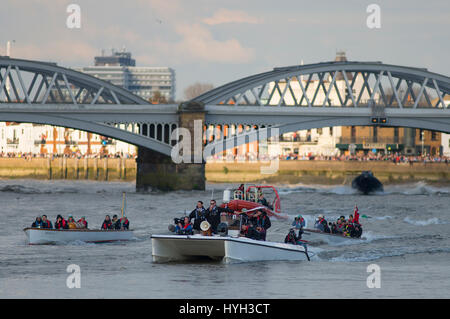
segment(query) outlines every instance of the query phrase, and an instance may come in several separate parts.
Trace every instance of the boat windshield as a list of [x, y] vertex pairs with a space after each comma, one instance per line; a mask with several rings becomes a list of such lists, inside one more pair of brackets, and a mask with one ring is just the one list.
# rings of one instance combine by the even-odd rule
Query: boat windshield
[[251, 185], [244, 185], [244, 187], [239, 188], [233, 191], [233, 195], [234, 199], [240, 199], [257, 203], [265, 200], [269, 208], [277, 212], [281, 212], [280, 203], [280, 199], [277, 191], [273, 186]]

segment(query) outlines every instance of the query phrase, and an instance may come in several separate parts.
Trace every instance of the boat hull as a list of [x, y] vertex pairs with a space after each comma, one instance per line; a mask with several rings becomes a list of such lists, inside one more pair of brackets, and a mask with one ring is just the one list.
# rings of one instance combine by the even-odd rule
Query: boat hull
[[187, 261], [185, 260], [208, 259], [219, 261], [226, 263], [235, 262], [247, 262], [277, 260], [310, 260], [307, 251], [303, 246], [261, 241], [245, 238], [194, 235], [190, 236], [180, 235], [152, 235], [152, 256], [154, 262]]
[[326, 233], [320, 231], [315, 229], [303, 229], [302, 239], [308, 241], [308, 243], [324, 243], [333, 245], [334, 244], [339, 244], [359, 241], [363, 240], [360, 238], [347, 237], [342, 235]]
[[90, 243], [98, 243], [120, 241], [126, 241], [133, 238], [133, 232], [130, 230], [99, 230], [77, 229], [67, 229], [63, 230], [35, 228], [25, 228], [24, 231], [27, 238], [27, 243], [31, 245], [52, 244], [62, 244], [79, 241]]

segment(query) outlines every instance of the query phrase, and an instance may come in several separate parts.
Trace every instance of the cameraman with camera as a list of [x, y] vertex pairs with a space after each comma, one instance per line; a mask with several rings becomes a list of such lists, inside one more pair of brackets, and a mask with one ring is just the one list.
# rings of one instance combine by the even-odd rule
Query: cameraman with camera
[[187, 216], [183, 219], [175, 218], [174, 221], [176, 225], [175, 228], [175, 233], [179, 235], [193, 235], [193, 227], [188, 216]]

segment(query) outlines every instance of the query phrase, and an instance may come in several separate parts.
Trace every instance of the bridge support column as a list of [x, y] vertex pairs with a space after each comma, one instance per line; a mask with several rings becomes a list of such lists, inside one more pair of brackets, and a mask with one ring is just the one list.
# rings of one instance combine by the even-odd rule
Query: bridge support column
[[[195, 163], [193, 162], [176, 164], [171, 157], [152, 150], [140, 147], [138, 150], [137, 167], [136, 186], [137, 191], [145, 191], [149, 189], [157, 189], [165, 191], [180, 190], [205, 190], [205, 162]], [[205, 118], [204, 104], [192, 103], [187, 103], [179, 105], [179, 127], [187, 129], [190, 133], [191, 137], [191, 152], [194, 153], [194, 138], [202, 139], [202, 136], [199, 137], [194, 135], [194, 121], [201, 120], [202, 129]], [[203, 145], [201, 151], [203, 153]]]

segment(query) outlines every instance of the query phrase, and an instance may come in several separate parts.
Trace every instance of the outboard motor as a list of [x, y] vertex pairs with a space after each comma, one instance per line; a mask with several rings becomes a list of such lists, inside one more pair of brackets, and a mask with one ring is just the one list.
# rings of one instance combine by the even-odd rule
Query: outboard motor
[[224, 222], [220, 223], [217, 227], [217, 233], [222, 237], [224, 237], [228, 235], [228, 225], [225, 223]]
[[231, 196], [231, 191], [229, 189], [225, 189], [227, 190], [224, 190], [223, 195], [223, 203], [227, 203], [230, 202]]

